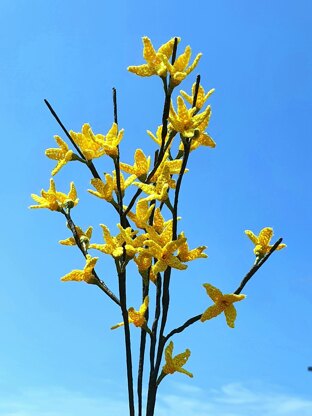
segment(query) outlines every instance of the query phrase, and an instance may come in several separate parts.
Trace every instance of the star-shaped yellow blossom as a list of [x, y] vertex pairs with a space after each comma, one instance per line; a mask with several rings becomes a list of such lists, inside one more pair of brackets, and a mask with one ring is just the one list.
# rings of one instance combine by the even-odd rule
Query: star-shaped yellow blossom
[[178, 95], [177, 100], [177, 112], [175, 112], [172, 103], [170, 109], [169, 120], [173, 129], [178, 132], [184, 137], [191, 138], [203, 132], [202, 127], [205, 121], [209, 120], [211, 109], [209, 105], [202, 113], [195, 114], [196, 108], [187, 109], [182, 97]]
[[[144, 329], [148, 330], [145, 315], [148, 308], [149, 302], [149, 298], [147, 295], [144, 299], [143, 303], [140, 307], [138, 311], [131, 307], [128, 310], [128, 320], [130, 324], [133, 323], [136, 327], [140, 327]], [[120, 322], [122, 323], [117, 324], [110, 328], [112, 329], [112, 330], [120, 327], [124, 325], [124, 322]]]
[[79, 200], [77, 197], [76, 187], [72, 181], [70, 185], [70, 190], [68, 195], [61, 192], [57, 192], [54, 181], [51, 177], [50, 182], [50, 187], [47, 191], [41, 190], [41, 197], [35, 194], [31, 194], [31, 197], [40, 205], [32, 205], [28, 208], [47, 208], [53, 211], [60, 211], [64, 208], [71, 208], [77, 205]]
[[[122, 195], [124, 195], [124, 193], [125, 189], [131, 185], [136, 178], [136, 175], [131, 175], [125, 179], [121, 171], [120, 174], [120, 184]], [[117, 194], [118, 191], [116, 173], [115, 169], [112, 173], [113, 173], [113, 178], [114, 190]]]
[[[147, 130], [147, 133], [158, 146], [161, 147], [162, 143], [162, 125], [159, 125], [156, 132], [156, 135], [155, 135], [149, 130]], [[170, 132], [169, 129], [165, 138], [165, 145], [167, 144], [169, 137]], [[171, 140], [170, 146], [169, 144], [168, 149], [170, 149], [172, 142]]]
[[[156, 182], [160, 176], [164, 175], [166, 181], [171, 189], [175, 189], [176, 185], [176, 180], [172, 179], [172, 175], [176, 174], [180, 174], [181, 168], [183, 163], [182, 159], [174, 160], [169, 160], [167, 159], [168, 155], [165, 155], [164, 159], [163, 159], [158, 168], [151, 179], [151, 182]], [[188, 173], [188, 169], [185, 169], [184, 173]]]
[[[208, 256], [204, 253], [202, 252], [208, 247], [204, 246], [200, 246], [194, 249], [190, 250], [189, 249], [187, 241], [186, 241], [179, 247], [178, 252], [178, 257], [182, 262], [186, 262], [194, 260], [200, 258], [207, 258]], [[184, 232], [182, 232], [180, 236], [184, 237]]]
[[[269, 252], [272, 247], [273, 246], [269, 244], [273, 236], [273, 229], [269, 227], [266, 227], [261, 230], [258, 236], [257, 236], [251, 231], [246, 229], [245, 233], [255, 245], [254, 252], [255, 254], [259, 259], [263, 257]], [[279, 244], [276, 250], [280, 250], [287, 246], [284, 244]]]
[[[156, 52], [153, 46], [150, 39], [147, 37], [143, 37], [142, 39], [144, 47], [143, 50], [143, 56], [147, 63], [142, 65], [136, 66], [130, 66], [126, 69], [131, 72], [137, 75], [145, 77], [156, 75], [162, 77], [166, 77], [167, 73], [167, 68], [164, 62], [164, 56], [168, 59], [171, 57], [173, 50], [175, 38], [170, 39], [167, 43], [163, 44]], [[178, 43], [181, 38], [177, 38]]]
[[197, 65], [202, 55], [202, 53], [197, 54], [196, 58], [190, 66], [188, 66], [192, 52], [190, 46], [187, 46], [184, 51], [175, 61], [173, 65], [170, 62], [167, 56], [160, 54], [160, 57], [163, 61], [166, 67], [170, 74], [171, 78], [171, 85], [175, 86], [181, 83], [193, 70]]
[[142, 251], [157, 259], [157, 261], [152, 267], [152, 272], [155, 276], [159, 273], [166, 270], [168, 266], [174, 268], [181, 270], [187, 269], [187, 265], [183, 264], [174, 253], [186, 240], [186, 239], [179, 236], [177, 240], [174, 240], [167, 243], [164, 246], [159, 244], [155, 241], [150, 239], [146, 240], [144, 243], [147, 248], [139, 249], [139, 251]]
[[[200, 110], [208, 99], [213, 93], [216, 89], [211, 89], [205, 94], [204, 88], [200, 85], [199, 85], [195, 108], [196, 107], [197, 110]], [[196, 83], [194, 83], [192, 87], [192, 95], [188, 95], [185, 91], [181, 90], [180, 93], [183, 98], [191, 105], [193, 105], [194, 98], [196, 87]]]
[[87, 255], [86, 260], [86, 264], [83, 270], [74, 270], [69, 273], [61, 278], [61, 281], [84, 281], [89, 284], [96, 284], [99, 282], [98, 281], [93, 274], [93, 270], [98, 259], [98, 257], [93, 258], [89, 255]]
[[118, 154], [118, 146], [120, 142], [122, 139], [124, 133], [124, 129], [119, 130], [118, 132], [118, 127], [116, 123], [113, 123], [111, 128], [108, 132], [105, 137], [103, 135], [103, 146], [106, 154], [113, 158], [117, 156]]
[[174, 357], [172, 356], [173, 354], [174, 343], [171, 340], [169, 344], [166, 348], [165, 351], [165, 359], [166, 363], [163, 367], [162, 369], [162, 373], [167, 374], [172, 374], [175, 372], [179, 372], [185, 374], [190, 377], [192, 378], [193, 374], [183, 368], [182, 368], [186, 363], [192, 352], [188, 349], [185, 350], [185, 352], [179, 354]]
[[130, 211], [127, 215], [134, 223], [136, 227], [141, 229], [145, 229], [152, 212], [155, 204], [149, 205], [149, 202], [144, 199], [139, 199], [137, 203], [136, 204], [136, 212], [134, 213]]
[[113, 192], [115, 187], [114, 180], [112, 176], [108, 174], [105, 174], [106, 183], [101, 180], [102, 179], [96, 178], [91, 179], [91, 183], [94, 187], [97, 190], [95, 191], [88, 189], [88, 192], [95, 196], [96, 196], [109, 202], [112, 201], [113, 197]]
[[153, 200], [166, 201], [168, 198], [168, 189], [171, 184], [172, 186], [172, 181], [169, 168], [168, 166], [165, 166], [163, 170], [157, 179], [155, 185], [151, 184], [147, 184], [139, 182], [133, 182], [133, 184], [137, 186], [144, 192], [150, 196], [143, 198], [147, 201]]
[[[79, 226], [75, 226], [76, 232], [80, 242], [85, 248], [86, 250], [89, 246], [89, 244], [92, 234], [93, 228], [92, 226], [88, 227], [86, 231], [84, 232]], [[76, 245], [76, 242], [74, 237], [73, 236], [64, 240], [60, 240], [59, 243], [63, 245], [72, 246]]]
[[206, 283], [207, 284], [203, 284], [209, 297], [212, 299], [215, 304], [207, 309], [202, 315], [200, 320], [203, 322], [210, 319], [215, 317], [224, 312], [226, 319], [227, 325], [233, 329], [237, 313], [233, 303], [241, 300], [245, 298], [246, 296], [242, 294], [238, 295], [234, 294], [224, 294], [218, 289], [210, 284]]
[[[196, 149], [201, 146], [209, 147], [211, 148], [215, 148], [216, 144], [209, 134], [208, 135], [205, 131], [208, 127], [211, 116], [211, 111], [210, 111], [208, 116], [198, 127], [198, 132], [193, 138], [191, 142], [190, 151], [192, 151]], [[183, 143], [181, 142], [179, 147], [180, 148], [178, 149], [183, 151], [184, 147]]]
[[59, 146], [59, 148], [50, 148], [45, 151], [46, 156], [49, 158], [57, 161], [57, 164], [55, 168], [51, 171], [52, 176], [59, 172], [62, 167], [68, 162], [72, 160], [73, 152], [72, 150], [69, 150], [68, 145], [57, 135], [54, 136], [54, 137], [56, 141]]
[[134, 256], [144, 244], [144, 242], [147, 238], [147, 234], [143, 234], [137, 237], [136, 235], [138, 231], [134, 231], [129, 227], [125, 229], [118, 223], [117, 226], [121, 232], [116, 236], [112, 236], [107, 226], [101, 223], [100, 225], [103, 231], [103, 238], [106, 244], [90, 244], [89, 249], [97, 249], [105, 254], [109, 254], [115, 258], [119, 258], [123, 255], [124, 251], [129, 258], [133, 258]]
[[120, 165], [120, 169], [128, 173], [136, 176], [139, 180], [144, 181], [145, 181], [150, 165], [150, 156], [148, 157], [147, 158], [141, 149], [137, 149], [135, 152], [134, 159], [134, 165], [132, 166], [121, 162]]
[[104, 143], [104, 136], [101, 134], [94, 134], [89, 123], [83, 124], [81, 133], [79, 132], [69, 131], [70, 135], [75, 143], [79, 148], [83, 154], [86, 160], [91, 160], [102, 156], [105, 154]]
[[[172, 226], [172, 221], [172, 220], [165, 221], [164, 217], [163, 216], [159, 207], [158, 206], [155, 210], [154, 214], [153, 223], [153, 227], [152, 227], [154, 231], [159, 234], [162, 234], [170, 222]], [[172, 227], [170, 229], [168, 226], [167, 232], [168, 230], [169, 240], [172, 233]], [[179, 220], [182, 217], [178, 217]]]

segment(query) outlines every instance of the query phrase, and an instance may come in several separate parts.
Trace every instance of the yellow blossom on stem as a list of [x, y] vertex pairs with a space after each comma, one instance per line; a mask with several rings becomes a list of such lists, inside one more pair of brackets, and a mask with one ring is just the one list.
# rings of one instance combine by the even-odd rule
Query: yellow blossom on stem
[[[155, 135], [149, 130], [147, 130], [147, 133], [158, 146], [161, 147], [162, 143], [162, 125], [159, 125], [156, 132], [156, 135]], [[169, 136], [170, 135], [170, 131], [169, 130], [164, 140], [165, 146], [168, 142]], [[168, 149], [170, 149], [172, 142], [171, 140], [170, 146], [169, 144]]]
[[84, 281], [89, 284], [96, 284], [99, 282], [93, 274], [93, 270], [98, 259], [97, 257], [92, 258], [90, 255], [87, 255], [86, 260], [86, 264], [83, 270], [74, 270], [69, 273], [61, 278], [61, 281]]
[[[194, 249], [190, 250], [189, 249], [187, 241], [185, 241], [178, 249], [178, 257], [182, 262], [186, 262], [194, 260], [200, 258], [208, 258], [207, 254], [203, 253], [203, 251], [208, 247], [204, 246], [200, 246]], [[184, 237], [184, 232], [182, 232], [180, 236]]]
[[[273, 246], [269, 244], [273, 236], [273, 229], [269, 227], [264, 227], [260, 232], [258, 236], [255, 235], [252, 231], [248, 230], [245, 231], [245, 233], [255, 245], [254, 252], [258, 259], [260, 259], [263, 257], [269, 252], [272, 247]], [[280, 250], [286, 247], [286, 244], [279, 244], [276, 250]]]
[[152, 271], [154, 275], [161, 272], [166, 270], [169, 266], [181, 270], [187, 269], [187, 265], [183, 264], [173, 253], [187, 240], [179, 236], [177, 240], [174, 240], [169, 242], [163, 246], [159, 245], [156, 241], [152, 240], [146, 240], [144, 244], [149, 248], [140, 249], [146, 253], [157, 259], [157, 261], [152, 267]]
[[95, 196], [96, 196], [109, 202], [113, 199], [113, 192], [115, 187], [114, 180], [112, 176], [108, 174], [105, 174], [106, 183], [101, 180], [102, 179], [96, 178], [91, 179], [91, 183], [94, 187], [97, 190], [95, 191], [88, 189], [88, 192]]
[[169, 168], [168, 166], [165, 166], [162, 172], [157, 179], [155, 185], [151, 184], [147, 184], [139, 182], [133, 182], [133, 184], [137, 186], [144, 192], [150, 196], [143, 198], [147, 201], [154, 200], [158, 200], [163, 202], [168, 199], [168, 189], [171, 184], [172, 186], [172, 181]]
[[155, 204], [149, 205], [149, 202], [144, 199], [139, 199], [137, 203], [136, 204], [136, 211], [135, 213], [131, 212], [131, 211], [127, 213], [127, 216], [133, 221], [137, 228], [145, 229], [152, 212]]
[[102, 156], [106, 153], [103, 145], [103, 140], [104, 136], [101, 134], [94, 134], [91, 128], [90, 124], [86, 123], [82, 127], [81, 133], [79, 132], [69, 131], [70, 135], [75, 143], [88, 161]]
[[[147, 63], [142, 65], [136, 66], [130, 66], [126, 69], [131, 72], [143, 77], [149, 77], [147, 76], [157, 75], [161, 77], [166, 77], [167, 73], [167, 68], [164, 62], [164, 56], [168, 59], [171, 57], [173, 50], [175, 38], [170, 39], [167, 43], [163, 44], [156, 52], [150, 39], [147, 37], [143, 37], [142, 39], [144, 47], [143, 50], [143, 56]], [[178, 43], [181, 38], [177, 38]]]
[[118, 132], [118, 127], [116, 123], [113, 123], [111, 129], [110, 129], [105, 137], [103, 135], [103, 146], [106, 154], [113, 158], [117, 156], [118, 154], [118, 146], [120, 142], [122, 139], [124, 133], [124, 129], [119, 130]]
[[52, 176], [59, 172], [62, 167], [67, 163], [72, 160], [73, 155], [73, 151], [69, 149], [67, 144], [57, 135], [54, 136], [54, 137], [56, 141], [59, 146], [59, 148], [50, 148], [45, 151], [46, 156], [49, 158], [57, 161], [57, 164], [55, 168], [51, 171]]
[[[146, 296], [143, 303], [140, 307], [138, 311], [131, 307], [128, 310], [128, 319], [129, 323], [133, 323], [136, 327], [140, 327], [149, 331], [147, 327], [147, 324], [145, 316], [149, 303], [149, 298], [150, 297]], [[111, 327], [112, 330], [120, 327], [124, 325], [124, 321], [120, 323], [115, 325]]]
[[[196, 102], [195, 106], [197, 110], [200, 110], [208, 99], [213, 93], [216, 90], [214, 89], [209, 90], [205, 95], [205, 93], [204, 88], [200, 85], [199, 85]], [[180, 93], [183, 98], [191, 105], [193, 105], [196, 88], [196, 81], [192, 86], [192, 95], [188, 95], [185, 91], [181, 90]]]
[[[88, 248], [89, 244], [92, 234], [93, 228], [92, 226], [88, 227], [86, 231], [84, 232], [79, 226], [75, 226], [76, 232], [80, 242], [84, 247], [86, 249]], [[76, 245], [76, 242], [74, 237], [73, 236], [64, 240], [60, 240], [59, 243], [63, 245], [72, 246]]]
[[197, 54], [196, 58], [190, 66], [188, 66], [192, 54], [191, 47], [187, 46], [182, 54], [175, 60], [174, 64], [171, 64], [167, 56], [161, 54], [160, 56], [170, 74], [171, 78], [171, 85], [175, 86], [181, 83], [193, 70], [197, 65], [202, 55], [202, 53]]
[[128, 257], [133, 258], [134, 256], [143, 245], [147, 237], [145, 234], [136, 237], [137, 231], [134, 231], [129, 227], [125, 229], [118, 223], [117, 226], [121, 232], [116, 236], [112, 236], [107, 226], [101, 223], [100, 225], [103, 231], [103, 238], [106, 244], [90, 244], [89, 248], [99, 250], [105, 254], [109, 254], [115, 258], [121, 257], [125, 252]]
[[41, 197], [35, 194], [31, 194], [31, 197], [40, 205], [32, 205], [28, 208], [45, 208], [49, 209], [53, 211], [61, 211], [65, 208], [69, 209], [72, 208], [78, 204], [79, 199], [77, 198], [77, 194], [75, 186], [72, 181], [70, 185], [70, 190], [68, 195], [61, 192], [56, 191], [54, 180], [51, 177], [50, 182], [50, 187], [47, 191], [41, 190]]
[[[158, 206], [155, 210], [154, 214], [153, 223], [153, 228], [152, 226], [153, 231], [157, 231], [155, 232], [161, 235], [170, 222], [171, 224], [172, 225], [172, 220], [165, 221], [164, 217], [163, 216], [159, 207]], [[171, 227], [169, 231], [169, 235], [173, 234], [172, 233], [172, 226]], [[180, 219], [180, 217], [177, 218]]]
[[194, 108], [187, 109], [182, 97], [178, 95], [177, 100], [177, 112], [175, 112], [172, 103], [170, 108], [169, 119], [172, 128], [178, 132], [184, 137], [191, 138], [203, 132], [202, 128], [203, 122], [209, 120], [211, 109], [209, 105], [202, 113], [195, 114], [196, 110], [195, 106]]
[[237, 295], [235, 294], [224, 294], [218, 289], [210, 284], [206, 283], [207, 284], [203, 284], [209, 297], [214, 301], [214, 305], [209, 307], [202, 315], [200, 320], [203, 322], [213, 318], [224, 312], [226, 319], [227, 325], [233, 329], [237, 313], [233, 303], [243, 300], [246, 296], [242, 294]]
[[130, 174], [134, 175], [143, 182], [145, 180], [150, 166], [150, 156], [148, 157], [147, 158], [141, 149], [137, 149], [135, 152], [134, 158], [134, 162], [135, 162], [133, 166], [123, 163], [120, 163], [120, 169]]
[[190, 377], [192, 378], [193, 374], [183, 368], [182, 368], [186, 363], [192, 352], [188, 349], [185, 350], [185, 352], [179, 354], [174, 357], [173, 356], [173, 351], [174, 345], [172, 341], [170, 341], [169, 345], [166, 347], [165, 352], [165, 359], [166, 363], [163, 367], [162, 369], [162, 373], [166, 375], [168, 374], [172, 374], [175, 372], [179, 372], [185, 374]]

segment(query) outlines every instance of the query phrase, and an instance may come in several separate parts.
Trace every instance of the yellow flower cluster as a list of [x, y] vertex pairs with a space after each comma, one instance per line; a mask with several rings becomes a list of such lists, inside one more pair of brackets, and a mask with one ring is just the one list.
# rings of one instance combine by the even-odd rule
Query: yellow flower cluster
[[[152, 168], [150, 156], [146, 156], [141, 148], [136, 149], [130, 164], [120, 161], [119, 145], [125, 132], [114, 122], [106, 135], [94, 133], [88, 123], [83, 124], [81, 132], [70, 131], [67, 136], [79, 154], [74, 153], [60, 136], [54, 136], [58, 147], [46, 149], [46, 156], [58, 162], [52, 171], [52, 177], [71, 161], [79, 161], [87, 165], [93, 174], [91, 184], [94, 189], [88, 189], [89, 193], [112, 204], [120, 216], [120, 222], [117, 226], [118, 232], [115, 236], [105, 224], [100, 224], [104, 243], [91, 243], [93, 227], [88, 227], [85, 231], [73, 223], [70, 216], [70, 210], [77, 205], [78, 201], [75, 185], [71, 182], [68, 194], [57, 191], [54, 180], [50, 179], [50, 189], [41, 191], [41, 197], [35, 194], [31, 195], [37, 204], [29, 208], [45, 208], [63, 213], [74, 236], [59, 241], [63, 245], [73, 246], [78, 245], [85, 257], [85, 265], [83, 269], [73, 270], [61, 278], [62, 281], [78, 281], [105, 286], [98, 278], [94, 270], [99, 257], [93, 257], [87, 252], [93, 249], [110, 256], [114, 259], [119, 278], [129, 262], [133, 259], [147, 289], [150, 280], [155, 283], [162, 282], [161, 273], [171, 269], [186, 270], [188, 262], [208, 256], [204, 253], [207, 247], [202, 245], [191, 250], [184, 232], [177, 232], [177, 203], [182, 176], [187, 172], [186, 163], [190, 152], [202, 146], [213, 148], [217, 145], [207, 132], [211, 116], [211, 106], [205, 104], [215, 90], [205, 91], [198, 78], [189, 94], [182, 90], [176, 99], [176, 108], [172, 100], [173, 91], [193, 70], [197, 66], [202, 54], [198, 54], [191, 63], [191, 49], [188, 45], [182, 54], [176, 55], [179, 38], [172, 38], [156, 50], [148, 37], [143, 37], [143, 57], [146, 63], [138, 66], [129, 66], [128, 70], [137, 75], [145, 77], [156, 75], [162, 79], [166, 96], [163, 124], [157, 127], [155, 134], [147, 129], [147, 134], [158, 146]], [[224, 294], [217, 288], [206, 282], [204, 287], [213, 304], [195, 319], [204, 322], [224, 313], [227, 325], [234, 329], [237, 312], [233, 304], [244, 299], [246, 295], [233, 293]], [[193, 374], [183, 368], [191, 353], [189, 349], [173, 357], [174, 344], [172, 340], [165, 349], [165, 362], [157, 383], [168, 374], [179, 372], [193, 378]], [[128, 322], [154, 336], [148, 327], [149, 296], [145, 296], [142, 305], [137, 310], [124, 304], [123, 314], [126, 323], [127, 317], [124, 313], [128, 310]], [[268, 255], [273, 246], [269, 244], [273, 236], [273, 228], [265, 227], [257, 236], [250, 230], [244, 231], [255, 246], [256, 262]], [[93, 164], [93, 160], [105, 155], [109, 156], [114, 169], [100, 177]], [[130, 203], [124, 205], [125, 191], [130, 187], [136, 191]], [[171, 218], [165, 220], [163, 208], [168, 209]], [[113, 329], [123, 326], [124, 321], [111, 327]], [[161, 334], [161, 342], [168, 339], [176, 330], [166, 338]], [[179, 135], [179, 142], [172, 146], [174, 139]], [[284, 248], [286, 244], [280, 244], [276, 250]], [[173, 156], [174, 147], [178, 155]], [[175, 191], [174, 203], [171, 197]], [[165, 346], [163, 342], [161, 352]]]

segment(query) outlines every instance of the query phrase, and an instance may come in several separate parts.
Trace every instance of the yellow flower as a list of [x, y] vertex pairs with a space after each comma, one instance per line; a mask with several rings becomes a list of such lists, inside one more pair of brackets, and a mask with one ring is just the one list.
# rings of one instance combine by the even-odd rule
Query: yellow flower
[[227, 325], [232, 328], [234, 328], [234, 323], [237, 315], [236, 310], [233, 304], [235, 302], [240, 301], [246, 297], [246, 296], [242, 294], [238, 295], [234, 294], [224, 294], [218, 289], [210, 284], [206, 283], [207, 284], [203, 284], [209, 297], [212, 299], [215, 304], [207, 309], [202, 315], [200, 320], [203, 322], [210, 319], [215, 317], [224, 312], [226, 319]]
[[174, 240], [167, 243], [164, 246], [155, 241], [150, 239], [145, 241], [144, 243], [148, 248], [141, 249], [145, 253], [157, 259], [157, 261], [152, 267], [152, 272], [155, 276], [159, 273], [166, 270], [169, 266], [181, 270], [188, 268], [178, 258], [178, 257], [173, 254], [186, 240], [186, 239], [179, 236], [177, 240]]
[[[148, 308], [149, 302], [149, 298], [150, 297], [146, 296], [143, 303], [140, 307], [138, 311], [131, 307], [128, 310], [128, 319], [129, 323], [133, 323], [136, 327], [140, 327], [144, 329], [147, 329], [145, 314]], [[124, 322], [120, 322], [122, 323], [117, 324], [110, 328], [112, 329], [112, 330], [120, 327], [124, 325]]]
[[[168, 228], [169, 234], [169, 240], [172, 233], [172, 220], [165, 221], [164, 217], [163, 216], [159, 207], [158, 206], [155, 210], [153, 221], [153, 230], [155, 230], [157, 234], [162, 234], [168, 225], [169, 224], [171, 224], [171, 228]], [[180, 217], [177, 218], [180, 219]]]
[[164, 166], [164, 167], [161, 173], [157, 178], [155, 185], [151, 184], [147, 184], [138, 182], [133, 182], [133, 184], [137, 186], [144, 192], [150, 196], [143, 198], [147, 201], [154, 200], [158, 200], [163, 202], [168, 199], [168, 189], [171, 185], [171, 187], [175, 187], [174, 181], [171, 178], [170, 170], [168, 166]]
[[134, 175], [142, 181], [145, 181], [150, 165], [150, 156], [147, 158], [141, 149], [137, 149], [135, 152], [134, 158], [134, 162], [135, 162], [133, 166], [123, 163], [120, 163], [120, 169], [130, 174]]
[[[205, 93], [204, 88], [200, 85], [199, 85], [195, 108], [199, 111], [203, 106], [207, 100], [213, 93], [216, 90], [214, 89], [209, 90], [205, 95]], [[194, 98], [196, 86], [195, 82], [192, 87], [192, 95], [189, 95], [181, 89], [180, 93], [185, 100], [191, 105], [193, 105]]]
[[98, 282], [94, 275], [93, 274], [93, 270], [98, 259], [97, 257], [92, 258], [90, 255], [87, 255], [86, 260], [86, 264], [83, 270], [74, 270], [69, 273], [61, 278], [61, 281], [85, 281], [86, 283], [93, 284], [97, 284]]
[[[144, 47], [143, 52], [143, 56], [147, 63], [139, 66], [130, 66], [126, 69], [131, 72], [137, 75], [145, 77], [156, 75], [162, 77], [166, 77], [167, 73], [167, 69], [164, 60], [164, 56], [168, 59], [171, 57], [173, 50], [175, 38], [170, 39], [167, 43], [163, 44], [156, 52], [152, 44], [150, 39], [147, 37], [143, 37], [142, 39]], [[180, 41], [180, 38], [177, 38], [178, 42]]]
[[90, 244], [89, 248], [98, 250], [106, 254], [112, 255], [114, 258], [118, 258], [123, 255], [124, 251], [128, 257], [133, 258], [134, 256], [143, 245], [145, 241], [148, 237], [144, 234], [137, 236], [136, 235], [138, 231], [134, 231], [129, 227], [125, 229], [119, 224], [117, 224], [118, 229], [119, 227], [120, 233], [116, 237], [112, 236], [107, 226], [101, 223], [100, 225], [103, 231], [103, 238], [106, 244]]
[[183, 137], [192, 138], [197, 135], [203, 132], [203, 123], [207, 123], [209, 120], [211, 110], [210, 105], [201, 113], [195, 115], [196, 108], [192, 108], [188, 109], [187, 108], [181, 96], [177, 96], [177, 113], [174, 109], [172, 104], [170, 108], [169, 120], [173, 129], [180, 133]]
[[[86, 249], [88, 248], [90, 240], [92, 235], [93, 227], [91, 226], [84, 232], [79, 226], [75, 226], [76, 232], [80, 242], [85, 248]], [[60, 240], [59, 243], [63, 245], [73, 246], [77, 244], [74, 237], [73, 236], [64, 240]]]
[[[158, 146], [161, 147], [162, 143], [162, 125], [158, 126], [155, 136], [151, 131], [147, 130], [147, 133]], [[168, 132], [165, 138], [165, 145], [167, 144], [169, 137], [170, 132]], [[172, 142], [172, 140], [168, 148], [170, 149]]]
[[165, 359], [166, 363], [163, 367], [162, 369], [162, 373], [167, 374], [172, 374], [175, 372], [179, 372], [187, 375], [192, 378], [193, 374], [183, 368], [182, 368], [186, 363], [192, 352], [188, 349], [185, 350], [185, 352], [179, 354], [174, 357], [172, 356], [173, 352], [174, 345], [172, 341], [170, 341], [169, 345], [166, 347], [165, 352]]
[[152, 212], [154, 208], [154, 204], [150, 205], [149, 206], [149, 202], [144, 199], [139, 199], [139, 200], [136, 204], [136, 212], [134, 213], [130, 211], [127, 215], [135, 224], [137, 228], [145, 229]]
[[[202, 258], [207, 258], [208, 256], [204, 253], [202, 252], [208, 247], [204, 246], [200, 246], [194, 249], [190, 250], [189, 249], [187, 241], [185, 241], [178, 249], [178, 257], [182, 262], [186, 262], [191, 261], [195, 259]], [[180, 236], [184, 237], [184, 232], [182, 232]]]
[[95, 135], [92, 131], [91, 126], [87, 123], [83, 124], [81, 133], [77, 133], [71, 130], [69, 133], [75, 143], [79, 148], [83, 154], [86, 160], [91, 160], [100, 157], [105, 154], [104, 144], [103, 146], [104, 136], [101, 134], [97, 134]]
[[50, 182], [50, 187], [48, 191], [41, 190], [41, 197], [35, 194], [31, 194], [31, 197], [40, 205], [32, 205], [28, 208], [47, 208], [53, 211], [60, 211], [64, 208], [71, 208], [77, 205], [79, 200], [77, 197], [77, 193], [73, 181], [70, 185], [70, 190], [68, 195], [61, 192], [57, 192], [54, 181], [51, 177]]
[[171, 85], [175, 86], [181, 83], [186, 77], [186, 76], [190, 74], [197, 65], [202, 55], [201, 53], [198, 54], [192, 64], [188, 66], [190, 59], [192, 51], [190, 46], [187, 46], [184, 51], [175, 61], [173, 65], [169, 61], [168, 57], [163, 54], [159, 54], [170, 74], [171, 78]]
[[95, 191], [88, 189], [88, 192], [95, 196], [96, 196], [109, 202], [112, 201], [114, 188], [115, 187], [113, 178], [110, 174], [105, 174], [106, 183], [104, 183], [101, 179], [97, 178], [95, 178], [91, 179], [91, 183], [94, 187], [97, 190]]
[[118, 133], [118, 127], [116, 123], [113, 123], [111, 129], [110, 129], [105, 137], [103, 135], [103, 146], [106, 154], [114, 158], [118, 155], [118, 146], [120, 142], [122, 139], [124, 133], [124, 129], [121, 129]]
[[52, 176], [59, 172], [62, 167], [68, 162], [72, 160], [73, 152], [72, 150], [69, 150], [68, 145], [57, 135], [54, 136], [54, 137], [56, 141], [59, 146], [59, 148], [50, 148], [45, 151], [46, 156], [51, 159], [56, 160], [57, 160], [57, 164], [55, 168], [51, 171]]
[[[255, 235], [252, 231], [248, 230], [245, 231], [245, 233], [255, 245], [254, 252], [257, 257], [260, 258], [264, 257], [270, 250], [273, 246], [269, 244], [273, 236], [273, 229], [269, 227], [266, 227], [261, 230], [258, 236]], [[281, 249], [286, 247], [286, 245], [284, 244], [279, 244], [276, 250], [281, 250]]]

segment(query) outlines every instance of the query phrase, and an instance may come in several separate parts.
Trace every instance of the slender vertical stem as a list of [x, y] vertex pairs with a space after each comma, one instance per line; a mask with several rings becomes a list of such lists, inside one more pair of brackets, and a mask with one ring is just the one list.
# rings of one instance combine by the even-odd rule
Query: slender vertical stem
[[[116, 262], [116, 268], [118, 272], [119, 294], [122, 314], [124, 325], [124, 332], [126, 355], [127, 378], [128, 384], [129, 411], [131, 416], [135, 415], [134, 401], [133, 382], [132, 360], [130, 332], [127, 306], [126, 289], [126, 251], [124, 246], [122, 260], [121, 265], [117, 259]], [[120, 223], [122, 227], [127, 227], [127, 221], [123, 214], [123, 195], [121, 187], [120, 170], [120, 163], [119, 146], [117, 146], [117, 156], [113, 158], [116, 173], [117, 193], [117, 197], [119, 208]], [[117, 102], [116, 89], [113, 87], [113, 98], [114, 118], [114, 122], [117, 124], [118, 119], [117, 114]]]

